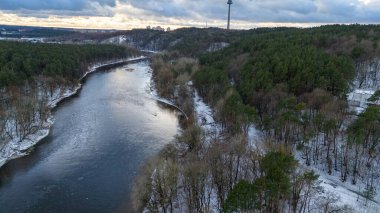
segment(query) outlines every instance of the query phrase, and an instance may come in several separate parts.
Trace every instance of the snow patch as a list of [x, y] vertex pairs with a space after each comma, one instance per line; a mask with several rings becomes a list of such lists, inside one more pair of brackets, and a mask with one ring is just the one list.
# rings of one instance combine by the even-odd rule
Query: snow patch
[[196, 91], [194, 91], [194, 99], [195, 111], [197, 119], [197, 123], [201, 126], [207, 126], [215, 123], [215, 121], [213, 117], [213, 112], [211, 108], [206, 104]]
[[220, 137], [222, 132], [222, 127], [219, 123], [215, 121], [214, 117], [214, 113], [210, 106], [207, 105], [199, 95], [197, 91], [195, 89], [193, 93], [194, 108], [196, 119], [197, 124], [204, 130], [206, 138], [205, 137], [206, 146], [208, 145], [214, 140]]
[[358, 114], [362, 113], [368, 106], [371, 103], [367, 100], [376, 92], [373, 90], [355, 89], [355, 90], [348, 94], [347, 99], [350, 106], [352, 110], [353, 110]]
[[218, 42], [216, 43], [212, 43], [207, 50], [207, 52], [215, 52], [223, 49], [229, 46], [231, 44], [224, 42]]
[[361, 194], [365, 189], [364, 185], [357, 183], [357, 185], [352, 185], [350, 181], [342, 182], [339, 177], [339, 174], [336, 172], [331, 175], [326, 174], [326, 172], [318, 168], [317, 165], [306, 166], [300, 152], [296, 152], [294, 156], [299, 161], [301, 169], [306, 170], [312, 170], [319, 175], [318, 181], [323, 189], [320, 195], [323, 197], [327, 197], [329, 194], [337, 196], [338, 200], [337, 199], [336, 205], [343, 206], [348, 206], [352, 208], [356, 212], [371, 213], [375, 213], [380, 212], [380, 205], [378, 201], [378, 196], [376, 195], [373, 200], [366, 200]]

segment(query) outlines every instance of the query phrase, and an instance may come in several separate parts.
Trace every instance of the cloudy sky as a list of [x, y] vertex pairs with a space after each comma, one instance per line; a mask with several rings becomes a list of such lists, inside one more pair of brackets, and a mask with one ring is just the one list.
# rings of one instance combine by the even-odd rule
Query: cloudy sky
[[[206, 26], [225, 27], [225, 20], [227, 16], [227, 0], [0, 0], [0, 24], [46, 26], [84, 28], [118, 29], [144, 28], [148, 26], [159, 26], [175, 28], [190, 26], [202, 27]], [[261, 26], [313, 26], [321, 24], [340, 23], [373, 23], [380, 24], [380, 0], [233, 0], [232, 11], [232, 28], [251, 28]]]

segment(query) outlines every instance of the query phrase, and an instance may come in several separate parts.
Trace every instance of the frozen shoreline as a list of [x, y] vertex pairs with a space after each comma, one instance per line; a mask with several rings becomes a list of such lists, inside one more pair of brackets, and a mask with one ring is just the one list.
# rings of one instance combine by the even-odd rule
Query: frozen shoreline
[[[5, 144], [0, 153], [0, 168], [6, 164], [10, 160], [26, 156], [30, 153], [31, 149], [49, 135], [50, 129], [54, 122], [53, 116], [52, 115], [42, 124], [42, 128], [32, 134], [28, 135], [26, 139], [25, 139], [20, 142], [17, 138], [12, 140]], [[47, 105], [51, 110], [55, 108], [62, 101], [78, 93], [78, 92], [82, 87], [82, 83], [80, 83], [72, 89], [67, 89], [64, 91], [56, 91], [52, 98], [48, 101]], [[121, 63], [132, 62], [142, 60], [148, 58], [145, 56], [136, 57], [116, 60], [108, 61], [94, 64], [88, 67], [88, 71], [79, 79], [81, 81], [87, 77], [91, 73], [98, 71], [99, 68], [107, 66]]]

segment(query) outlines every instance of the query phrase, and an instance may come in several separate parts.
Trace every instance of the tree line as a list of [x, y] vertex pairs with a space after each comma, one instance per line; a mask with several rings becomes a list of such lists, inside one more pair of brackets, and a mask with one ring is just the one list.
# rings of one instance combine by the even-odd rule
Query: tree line
[[[365, 64], [369, 64], [376, 60], [379, 54], [380, 27], [371, 25], [353, 25], [347, 26], [333, 25], [309, 29], [281, 28], [258, 29], [250, 31], [228, 47], [218, 52], [203, 54], [192, 61], [185, 78], [181, 75], [187, 73], [176, 67], [187, 67], [181, 61], [184, 54], [177, 52], [165, 54], [151, 64], [154, 70], [159, 91], [164, 95], [175, 99], [179, 97], [178, 88], [189, 88], [187, 82], [192, 81], [196, 90], [213, 109], [217, 128], [209, 130], [202, 129], [196, 121], [188, 123], [181, 134], [152, 161], [159, 164], [147, 163], [137, 188], [141, 196], [136, 196], [135, 205], [137, 209], [142, 207], [152, 211], [171, 212], [178, 208], [190, 212], [207, 212], [215, 208], [221, 212], [346, 212], [351, 210], [345, 206], [338, 206], [335, 202], [339, 199], [331, 193], [321, 197], [318, 176], [307, 168], [317, 168], [329, 175], [339, 176], [342, 181], [363, 186], [359, 192], [366, 199], [372, 199], [378, 190], [379, 184], [378, 154], [380, 134], [380, 106], [370, 106], [363, 112], [357, 115], [352, 112], [346, 97], [364, 71], [357, 68]], [[253, 124], [263, 132], [261, 138], [252, 145], [249, 141], [249, 131]], [[377, 99], [376, 93], [372, 98]]]
[[139, 54], [136, 50], [119, 46], [105, 45], [71, 45], [49, 44], [36, 44], [28, 43], [8, 42], [0, 41], [0, 150], [11, 141], [15, 141], [21, 143], [23, 140], [30, 139], [29, 136], [42, 129], [47, 128], [47, 121], [51, 115], [49, 104], [53, 102], [67, 92], [73, 92], [78, 85], [80, 79], [88, 69], [89, 65], [92, 63], [129, 57]]
[[49, 44], [37, 44], [21, 42], [14, 42], [0, 41], [0, 87], [12, 85], [20, 85], [25, 80], [29, 80], [36, 76], [57, 77], [74, 80], [79, 78], [90, 63], [106, 59], [110, 59], [126, 57], [134, 53], [131, 49], [126, 49], [125, 47], [110, 45], [71, 45]]
[[[223, 119], [216, 124], [200, 124], [194, 110], [194, 95], [189, 82], [198, 72], [202, 72], [197, 60], [181, 56], [174, 52], [154, 56], [152, 63], [154, 81], [160, 95], [173, 101], [185, 111], [189, 118], [181, 120], [182, 132], [156, 156], [147, 162], [141, 169], [140, 175], [136, 180], [133, 192], [133, 204], [136, 212], [147, 210], [151, 212], [209, 212], [215, 210], [221, 212], [234, 212], [238, 210], [249, 212], [309, 212], [316, 209], [322, 208], [326, 211], [346, 211], [350, 209], [345, 206], [339, 206], [335, 203], [338, 199], [333, 194], [326, 198], [319, 195], [321, 189], [318, 185], [318, 176], [314, 172], [301, 170], [297, 161], [287, 150], [284, 146], [271, 142], [260, 148], [251, 146], [247, 134], [249, 126], [255, 119], [255, 108], [244, 105], [237, 91], [228, 90], [226, 99], [219, 101], [218, 106], [222, 106], [221, 111], [216, 111], [216, 116]], [[205, 130], [201, 125], [217, 125], [216, 129]]]

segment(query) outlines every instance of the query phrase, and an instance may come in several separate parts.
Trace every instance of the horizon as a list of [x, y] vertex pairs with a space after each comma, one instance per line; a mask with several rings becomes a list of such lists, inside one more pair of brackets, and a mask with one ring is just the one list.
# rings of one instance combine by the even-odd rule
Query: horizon
[[[380, 25], [380, 23], [308, 23], [306, 26], [302, 23], [284, 23], [286, 24], [268, 23], [268, 25], [264, 24], [256, 27], [251, 28], [231, 29], [229, 30], [236, 31], [242, 31], [263, 28], [279, 28], [283, 27], [288, 28], [297, 28], [301, 29], [314, 28], [326, 26], [339, 25], [348, 25], [346, 26], [355, 25]], [[91, 28], [69, 27], [52, 26], [34, 25], [25, 25], [19, 24], [21, 25], [15, 24], [16, 25], [8, 24], [1, 24], [0, 22], [0, 26], [11, 27], [15, 27], [38, 28], [57, 29], [68, 30], [79, 31], [83, 30], [87, 30], [92, 31], [90, 30], [117, 31], [121, 31], [140, 30], [144, 30], [148, 29], [155, 30], [151, 28], [158, 27], [162, 27], [166, 31], [168, 30], [162, 26], [156, 25], [158, 26], [151, 25], [153, 26], [142, 26], [139, 28], [124, 29], [106, 28]], [[226, 27], [216, 27], [210, 26], [206, 27], [186, 26], [181, 26], [183, 27], [173, 28], [173, 29], [169, 27], [171, 31], [174, 30], [185, 29], [189, 28], [202, 29], [222, 29], [226, 30]]]
[[[195, 27], [200, 28], [211, 27], [226, 28], [228, 7], [226, 0], [191, 1], [167, 0], [160, 2], [153, 0], [73, 0], [57, 0], [46, 2], [39, 0], [1, 0], [0, 5], [0, 25], [11, 25], [41, 27], [48, 27], [82, 29], [118, 30], [143, 29], [149, 26], [159, 26], [166, 28], [176, 29], [186, 27]], [[248, 29], [264, 27], [312, 27], [335, 24], [380, 24], [380, 0], [300, 0], [270, 0], [266, 1], [260, 0], [234, 0], [231, 9], [231, 29]]]

